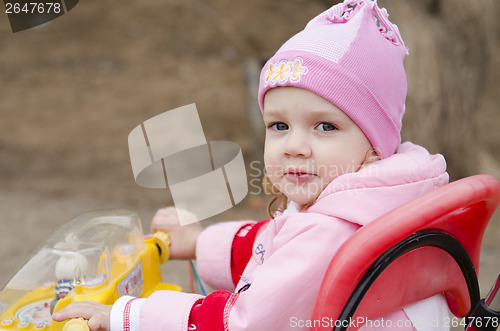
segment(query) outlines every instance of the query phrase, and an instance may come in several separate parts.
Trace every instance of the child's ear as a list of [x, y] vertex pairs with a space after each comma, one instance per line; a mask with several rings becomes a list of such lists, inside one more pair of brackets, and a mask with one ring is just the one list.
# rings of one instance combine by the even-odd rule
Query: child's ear
[[367, 165], [373, 163], [382, 159], [382, 153], [379, 148], [373, 147], [367, 151], [365, 155], [365, 157], [358, 170], [358, 171]]

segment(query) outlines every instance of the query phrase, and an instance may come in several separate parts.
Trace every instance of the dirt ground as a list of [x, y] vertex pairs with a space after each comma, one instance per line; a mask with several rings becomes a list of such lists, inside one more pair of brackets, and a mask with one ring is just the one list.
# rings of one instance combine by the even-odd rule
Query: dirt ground
[[[196, 102], [207, 140], [231, 140], [242, 146], [246, 163], [261, 164], [262, 139], [256, 137], [249, 120], [247, 109], [256, 103], [249, 99], [245, 68], [249, 62], [274, 51], [289, 37], [304, 26], [306, 21], [324, 9], [323, 3], [308, 0], [250, 1], [245, 2], [178, 0], [161, 1], [147, 0], [84, 0], [67, 14], [41, 27], [12, 34], [6, 15], [0, 14], [0, 222], [2, 238], [0, 250], [0, 287], [4, 284], [40, 244], [58, 227], [83, 212], [99, 209], [123, 208], [135, 211], [140, 215], [146, 233], [152, 216], [157, 208], [172, 204], [168, 190], [143, 189], [134, 183], [128, 154], [127, 137], [130, 131], [143, 121], [167, 110]], [[497, 55], [493, 62], [480, 106], [478, 125], [484, 152], [480, 160], [482, 173], [491, 173], [500, 178], [500, 136], [498, 128], [500, 121], [498, 82], [500, 78], [500, 60]], [[500, 272], [500, 221], [498, 213], [485, 234], [480, 274], [483, 295]], [[266, 217], [257, 186], [251, 186], [249, 196], [236, 207], [202, 224], [223, 220], [247, 218], [257, 219]], [[164, 269], [166, 281], [187, 286], [187, 267], [185, 263], [169, 262]], [[255, 167], [247, 167], [249, 179], [261, 175]]]

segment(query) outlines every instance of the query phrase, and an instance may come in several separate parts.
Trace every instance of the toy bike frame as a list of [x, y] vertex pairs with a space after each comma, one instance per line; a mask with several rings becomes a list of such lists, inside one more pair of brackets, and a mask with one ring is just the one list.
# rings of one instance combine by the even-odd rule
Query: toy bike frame
[[[122, 210], [88, 213], [77, 218], [55, 233], [42, 247], [18, 272], [9, 282], [0, 293], [0, 330], [34, 330], [61, 331], [66, 323], [51, 321], [51, 312], [55, 312], [74, 302], [90, 300], [105, 304], [112, 304], [122, 295], [145, 297], [158, 290], [181, 290], [180, 286], [162, 283], [160, 264], [168, 259], [168, 235], [157, 234], [144, 237], [139, 218], [133, 213]], [[68, 292], [62, 295], [65, 286], [60, 286], [62, 277], [69, 278]], [[66, 268], [70, 270], [70, 276], [61, 276]]]

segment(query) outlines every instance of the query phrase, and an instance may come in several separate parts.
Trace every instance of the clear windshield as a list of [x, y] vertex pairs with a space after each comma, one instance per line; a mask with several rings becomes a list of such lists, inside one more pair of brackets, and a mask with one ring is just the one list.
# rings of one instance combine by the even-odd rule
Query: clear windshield
[[27, 295], [31, 297], [39, 295], [41, 300], [51, 300], [65, 290], [73, 289], [77, 284], [86, 287], [106, 287], [125, 270], [129, 270], [137, 261], [139, 257], [145, 250], [142, 228], [138, 216], [131, 212], [123, 210], [112, 210], [87, 213], [78, 217], [59, 229], [45, 242], [4, 287], [0, 293], [0, 312], [4, 311], [13, 305], [22, 303]]

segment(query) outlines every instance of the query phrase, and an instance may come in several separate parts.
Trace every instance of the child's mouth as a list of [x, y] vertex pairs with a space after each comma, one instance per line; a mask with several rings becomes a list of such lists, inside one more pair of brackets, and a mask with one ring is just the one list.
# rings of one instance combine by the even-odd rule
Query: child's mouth
[[307, 172], [295, 170], [291, 170], [286, 173], [285, 174], [286, 179], [290, 182], [295, 183], [303, 183], [307, 182], [311, 180], [315, 177], [315, 175]]

